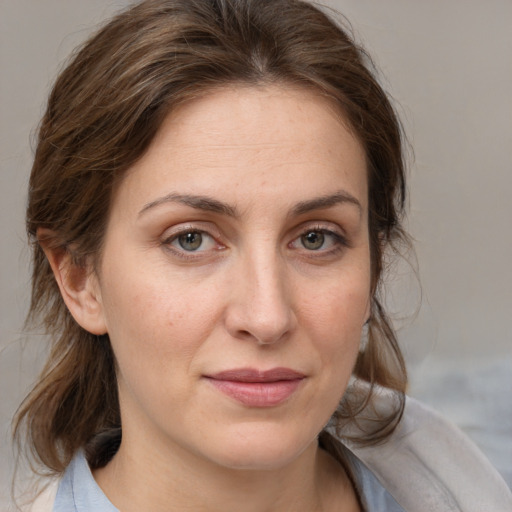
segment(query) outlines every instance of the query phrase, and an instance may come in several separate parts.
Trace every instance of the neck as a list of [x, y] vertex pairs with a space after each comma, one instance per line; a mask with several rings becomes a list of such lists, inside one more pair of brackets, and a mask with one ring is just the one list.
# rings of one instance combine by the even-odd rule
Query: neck
[[284, 467], [266, 470], [230, 469], [198, 457], [177, 447], [156, 451], [143, 443], [132, 443], [123, 433], [123, 440], [117, 454], [106, 467], [96, 471], [94, 475], [98, 483], [112, 503], [123, 512], [150, 510], [157, 512], [167, 512], [193, 510], [200, 512], [305, 512], [339, 510], [341, 502], [352, 503], [353, 507], [347, 510], [356, 510], [354, 492], [342, 467], [336, 462], [314, 442], [294, 460]]

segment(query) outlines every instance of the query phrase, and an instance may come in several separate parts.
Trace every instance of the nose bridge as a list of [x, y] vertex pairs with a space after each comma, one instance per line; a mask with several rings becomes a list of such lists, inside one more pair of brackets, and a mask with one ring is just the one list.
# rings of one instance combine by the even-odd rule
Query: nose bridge
[[293, 327], [293, 312], [287, 268], [278, 252], [268, 241], [260, 243], [257, 247], [247, 251], [241, 258], [236, 287], [238, 291], [234, 295], [231, 307], [231, 318], [230, 327], [233, 334], [238, 337], [250, 337], [262, 344], [272, 343], [283, 338]]

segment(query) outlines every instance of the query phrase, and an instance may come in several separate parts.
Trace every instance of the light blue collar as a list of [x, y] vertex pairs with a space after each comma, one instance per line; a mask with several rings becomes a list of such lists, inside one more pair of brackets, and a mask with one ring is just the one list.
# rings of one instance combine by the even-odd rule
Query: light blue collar
[[[84, 453], [81, 449], [76, 455], [66, 470], [60, 482], [52, 512], [119, 512], [108, 499], [95, 481], [85, 457]], [[383, 510], [390, 512], [404, 512], [404, 509], [400, 507], [387, 491], [377, 480], [371, 471], [353, 454], [349, 453], [349, 458], [356, 483], [366, 512], [379, 512]]]
[[83, 451], [79, 451], [74, 458], [66, 470], [59, 485], [53, 509], [53, 512], [119, 512], [108, 499], [95, 481], [85, 457]]

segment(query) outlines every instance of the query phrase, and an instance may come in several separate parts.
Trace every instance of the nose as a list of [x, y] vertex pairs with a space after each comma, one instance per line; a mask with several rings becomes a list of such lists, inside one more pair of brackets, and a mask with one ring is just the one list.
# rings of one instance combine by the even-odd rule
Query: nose
[[232, 280], [233, 284], [231, 297], [226, 312], [226, 327], [231, 336], [240, 339], [254, 340], [261, 345], [273, 344], [288, 337], [295, 327], [296, 319], [293, 308], [292, 290], [287, 275], [287, 270], [278, 255], [264, 255], [260, 257], [253, 255], [239, 263]]

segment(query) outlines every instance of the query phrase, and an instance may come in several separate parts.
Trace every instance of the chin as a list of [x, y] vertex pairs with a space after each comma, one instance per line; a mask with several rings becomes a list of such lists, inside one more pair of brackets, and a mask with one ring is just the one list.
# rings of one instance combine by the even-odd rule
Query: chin
[[245, 432], [232, 433], [224, 442], [219, 442], [214, 444], [217, 448], [214, 453], [210, 453], [210, 458], [218, 464], [229, 469], [262, 471], [269, 470], [277, 470], [287, 466], [300, 456], [307, 448], [316, 443], [316, 435], [302, 436], [295, 435], [288, 429], [278, 429], [279, 431], [263, 427], [259, 428], [253, 426]]

